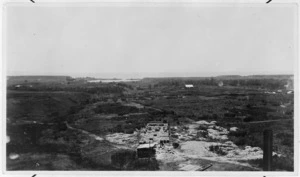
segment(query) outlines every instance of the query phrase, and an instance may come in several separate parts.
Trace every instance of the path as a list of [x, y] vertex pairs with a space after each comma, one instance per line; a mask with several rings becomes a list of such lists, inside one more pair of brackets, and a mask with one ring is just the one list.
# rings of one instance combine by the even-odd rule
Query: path
[[248, 123], [252, 123], [250, 124], [255, 123], [265, 123], [272, 122], [285, 121], [292, 121], [295, 119], [276, 119], [278, 120], [272, 120], [260, 121], [246, 122]]

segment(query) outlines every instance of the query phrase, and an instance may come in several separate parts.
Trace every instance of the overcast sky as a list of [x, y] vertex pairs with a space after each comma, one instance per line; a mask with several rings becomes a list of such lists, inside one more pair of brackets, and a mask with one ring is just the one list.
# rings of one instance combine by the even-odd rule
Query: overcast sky
[[280, 7], [262, 4], [263, 7], [229, 6], [161, 6], [157, 7], [151, 6], [135, 6], [61, 7], [45, 7], [33, 5], [27, 6], [6, 6], [7, 18], [6, 24], [7, 36], [6, 46], [7, 60], [7, 70], [9, 75], [30, 74], [60, 74], [78, 76], [102, 76], [101, 73], [120, 73], [129, 75], [133, 73], [140, 76], [206, 76], [224, 74], [293, 74], [295, 54], [295, 8], [291, 6]]

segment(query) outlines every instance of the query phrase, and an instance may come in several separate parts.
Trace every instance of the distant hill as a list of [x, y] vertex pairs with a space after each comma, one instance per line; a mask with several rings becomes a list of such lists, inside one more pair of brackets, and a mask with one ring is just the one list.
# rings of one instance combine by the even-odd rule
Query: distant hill
[[244, 76], [245, 78], [254, 79], [290, 79], [295, 75], [252, 75], [248, 76]]
[[7, 85], [20, 84], [30, 82], [38, 82], [42, 83], [53, 82], [67, 82], [67, 81], [72, 78], [69, 76], [7, 76]]
[[217, 76], [214, 78], [219, 79], [239, 79], [243, 78], [243, 76], [237, 75], [220, 75], [222, 76]]
[[209, 77], [161, 77], [153, 78], [149, 77], [142, 79], [145, 80], [156, 80], [160, 81], [173, 80], [195, 80], [193, 81], [209, 79], [213, 78], [219, 80], [227, 80], [244, 79], [290, 79], [294, 76], [292, 75], [251, 75], [247, 76], [233, 75], [219, 75], [221, 76]]
[[215, 77], [217, 79], [231, 80], [238, 79], [281, 79], [279, 80], [284, 79], [289, 79], [293, 77], [293, 75], [251, 75], [247, 76], [233, 75], [223, 75]]

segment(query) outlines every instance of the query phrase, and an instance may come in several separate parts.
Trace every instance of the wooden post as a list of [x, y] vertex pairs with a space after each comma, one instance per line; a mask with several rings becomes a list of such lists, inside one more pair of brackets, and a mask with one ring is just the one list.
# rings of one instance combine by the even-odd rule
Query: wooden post
[[272, 130], [264, 130], [263, 135], [263, 170], [266, 171], [271, 171], [272, 169], [272, 150], [273, 138], [273, 134]]

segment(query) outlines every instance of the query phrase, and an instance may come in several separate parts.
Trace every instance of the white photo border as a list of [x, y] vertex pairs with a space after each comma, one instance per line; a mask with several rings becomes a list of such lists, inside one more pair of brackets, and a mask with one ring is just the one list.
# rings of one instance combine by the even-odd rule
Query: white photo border
[[[64, 175], [73, 176], [239, 176], [243, 175], [244, 177], [249, 176], [299, 176], [299, 119], [299, 87], [300, 89], [299, 80], [299, 34], [299, 0], [271, 0], [271, 2], [267, 3], [268, 0], [190, 0], [154, 0], [150, 1], [142, 0], [143, 1], [135, 0], [120, 0], [118, 1], [114, 0], [110, 1], [92, 0], [88, 1], [80, 0], [35, 0], [35, 3], [30, 2], [30, 0], [4, 0], [1, 4], [1, 15], [2, 13], [1, 23], [2, 27], [0, 28], [2, 33], [1, 37], [2, 45], [0, 50], [2, 58], [1, 61], [1, 79], [0, 84], [2, 89], [0, 97], [1, 99], [1, 110], [0, 108], [1, 119], [0, 123], [1, 127], [0, 136], [2, 137], [1, 146], [1, 160], [0, 164], [1, 172], [1, 176], [33, 176], [34, 174], [37, 176], [66, 176]], [[182, 172], [178, 171], [174, 172], [170, 171], [155, 171], [151, 172], [131, 171], [116, 171], [112, 172], [104, 171], [6, 171], [6, 115], [6, 31], [5, 26], [6, 22], [5, 9], [8, 6], [15, 6], [13, 5], [20, 6], [128, 6], [126, 5], [135, 6], [175, 6], [179, 5], [196, 6], [230, 6], [234, 5], [239, 6], [293, 6], [295, 9], [295, 14], [296, 18], [294, 31], [295, 37], [294, 46], [296, 46], [294, 64], [294, 134], [294, 172], [268, 172], [264, 171], [254, 172], [216, 172]]]

